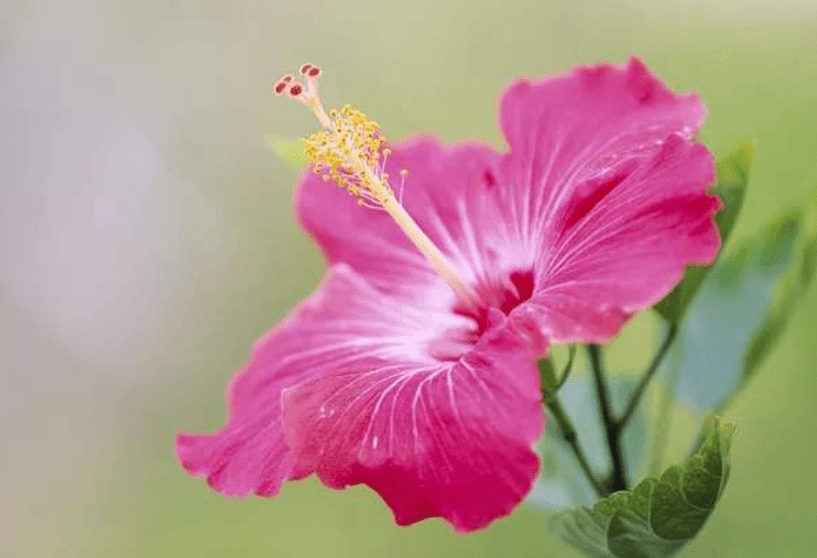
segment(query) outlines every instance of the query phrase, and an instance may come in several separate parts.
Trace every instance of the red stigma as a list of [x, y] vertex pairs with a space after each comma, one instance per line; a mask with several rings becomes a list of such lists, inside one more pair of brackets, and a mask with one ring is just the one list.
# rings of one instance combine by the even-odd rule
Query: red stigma
[[287, 82], [282, 81], [278, 81], [274, 87], [274, 91], [275, 95], [280, 95], [284, 92], [285, 88], [286, 90]]
[[300, 69], [300, 73], [305, 76], [308, 74], [313, 67], [313, 65], [308, 63], [303, 65], [302, 65]]
[[292, 81], [293, 77], [291, 74], [287, 74], [281, 78], [281, 81], [285, 83], [290, 83], [288, 82]]
[[293, 83], [295, 84], [291, 85], [288, 92], [290, 96], [295, 97], [299, 96], [303, 91], [303, 89], [302, 85], [298, 83]]
[[313, 66], [308, 72], [308, 76], [314, 78], [318, 77], [321, 73], [321, 69], [317, 66]]

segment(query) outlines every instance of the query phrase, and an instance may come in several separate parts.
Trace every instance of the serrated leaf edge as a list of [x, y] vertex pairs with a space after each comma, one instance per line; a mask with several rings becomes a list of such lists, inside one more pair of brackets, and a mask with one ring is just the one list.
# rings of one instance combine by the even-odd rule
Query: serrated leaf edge
[[[728, 422], [721, 422], [719, 418], [713, 416], [708, 420], [709, 430], [698, 451], [690, 457], [683, 466], [673, 466], [666, 469], [659, 478], [649, 477], [643, 480], [631, 490], [617, 492], [599, 501], [591, 508], [584, 506], [558, 514], [551, 520], [550, 531], [560, 534], [563, 539], [584, 551], [589, 551], [602, 558], [622, 558], [611, 550], [610, 526], [616, 520], [624, 522], [633, 531], [638, 530], [648, 533], [657, 540], [679, 544], [672, 552], [676, 551], [692, 538], [668, 539], [657, 534], [652, 526], [653, 499], [657, 485], [663, 483], [679, 493], [684, 502], [691, 507], [704, 511], [706, 515], [696, 533], [702, 528], [724, 491], [730, 472], [731, 443], [735, 428], [733, 424]], [[707, 446], [710, 436], [715, 436], [721, 463], [720, 483], [716, 497], [711, 508], [703, 508], [689, 502], [683, 490], [661, 479], [673, 468], [681, 467], [686, 471], [695, 457], [703, 460], [703, 450]], [[591, 520], [593, 525], [597, 527], [599, 532], [604, 532], [604, 546], [599, 546], [599, 541], [580, 536], [572, 540], [559, 533], [559, 527], [569, 527], [574, 537], [581, 534], [576, 526], [577, 520], [576, 514], [580, 514]], [[628, 507], [631, 499], [641, 486], [649, 486], [648, 504], [646, 509], [647, 517], [643, 518], [634, 510]], [[613, 511], [605, 525], [601, 525], [597, 512], [604, 506], [611, 506]], [[703, 471], [710, 476], [715, 477], [702, 465]], [[565, 523], [566, 519], [570, 520], [570, 524]]]

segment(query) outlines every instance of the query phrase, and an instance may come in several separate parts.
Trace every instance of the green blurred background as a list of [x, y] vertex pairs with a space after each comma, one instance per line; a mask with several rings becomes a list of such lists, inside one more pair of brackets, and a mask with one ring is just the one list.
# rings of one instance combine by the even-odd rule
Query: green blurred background
[[[362, 487], [334, 493], [312, 480], [288, 484], [276, 500], [226, 500], [184, 474], [174, 459], [173, 436], [178, 429], [213, 429], [223, 422], [224, 383], [244, 360], [253, 341], [314, 287], [324, 270], [320, 255], [294, 222], [290, 195], [297, 173], [265, 151], [264, 134], [297, 137], [315, 129], [311, 116], [291, 102], [270, 97], [274, 79], [308, 60], [325, 67], [324, 96], [330, 106], [350, 102], [377, 119], [392, 139], [431, 129], [450, 142], [479, 136], [501, 145], [495, 125], [498, 91], [514, 77], [564, 71], [572, 65], [640, 56], [676, 90], [699, 90], [711, 112], [703, 138], [721, 155], [749, 136], [758, 139], [752, 186], [735, 237], [746, 236], [778, 212], [817, 189], [814, 157], [817, 138], [817, 3], [811, 0], [574, 1], [570, 2], [426, 0], [396, 3], [275, 0], [72, 0], [6, 0], [0, 16], [0, 518], [0, 557], [284, 557], [434, 556], [493, 557], [579, 556], [547, 533], [547, 513], [529, 504], [481, 533], [460, 537], [438, 520], [398, 529], [377, 496]], [[817, 289], [812, 288], [770, 361], [727, 413], [739, 425], [730, 486], [704, 531], [682, 554], [691, 557], [808, 556], [817, 548], [817, 486], [814, 482], [817, 367]], [[618, 345], [624, 368], [643, 364], [654, 321], [645, 317]]]

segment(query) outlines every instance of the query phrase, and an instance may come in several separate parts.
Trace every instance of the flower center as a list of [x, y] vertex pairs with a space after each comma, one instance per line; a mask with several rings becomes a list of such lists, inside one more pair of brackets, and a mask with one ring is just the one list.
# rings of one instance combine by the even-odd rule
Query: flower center
[[454, 312], [473, 319], [476, 325], [474, 333], [474, 343], [484, 333], [488, 326], [488, 312], [490, 308], [497, 308], [507, 315], [519, 305], [531, 298], [534, 287], [534, 274], [532, 270], [517, 270], [509, 273], [502, 279], [483, 280], [478, 282], [476, 289], [479, 296], [480, 304], [475, 307], [458, 306], [454, 308]]
[[456, 305], [453, 309], [454, 313], [467, 318], [472, 322], [466, 326], [460, 326], [441, 332], [429, 345], [429, 355], [440, 361], [457, 361], [477, 343], [489, 327], [489, 313], [491, 308], [497, 308], [507, 316], [518, 306], [531, 298], [534, 288], [534, 274], [531, 269], [512, 271], [499, 277], [483, 278], [477, 282], [476, 287], [480, 303], [475, 306]]
[[[389, 152], [386, 139], [377, 123], [368, 119], [365, 114], [348, 105], [339, 110], [325, 111], [318, 94], [318, 79], [321, 69], [311, 64], [305, 64], [299, 69], [307, 84], [306, 88], [289, 74], [284, 76], [274, 85], [274, 93], [279, 96], [285, 93], [311, 109], [324, 128], [304, 139], [306, 156], [312, 164], [313, 171], [328, 182], [332, 181], [359, 198], [359, 204], [385, 210], [426, 259], [434, 270], [453, 290], [464, 308], [476, 309], [480, 306], [478, 293], [464, 281], [443, 254], [400, 204], [389, 182], [389, 176], [385, 171], [385, 165]], [[403, 181], [408, 171], [403, 171], [401, 175]]]

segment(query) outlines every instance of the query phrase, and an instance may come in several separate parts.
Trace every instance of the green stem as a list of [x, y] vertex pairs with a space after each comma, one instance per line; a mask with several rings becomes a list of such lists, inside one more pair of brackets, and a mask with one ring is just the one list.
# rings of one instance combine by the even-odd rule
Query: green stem
[[603, 497], [606, 493], [602, 485], [594, 474], [579, 442], [577, 432], [570, 418], [561, 403], [556, 393], [552, 392], [543, 385], [543, 393], [544, 401], [548, 410], [550, 411], [550, 415], [556, 422], [564, 440], [571, 448], [585, 475], [593, 487], [599, 497]]
[[613, 469], [608, 482], [608, 493], [627, 489], [625, 466], [621, 446], [621, 433], [618, 422], [613, 416], [610, 403], [609, 390], [604, 376], [603, 365], [601, 359], [601, 351], [599, 345], [587, 345], [588, 352], [595, 381], [596, 391], [599, 403], [599, 407], [604, 425], [607, 443], [612, 461]]
[[557, 390], [565, 384], [569, 377], [571, 373], [576, 353], [576, 345], [570, 345], [568, 349], [569, 353], [568, 360], [561, 375], [557, 385]]
[[617, 422], [618, 429], [623, 430], [636, 409], [649, 383], [657, 371], [667, 352], [676, 337], [678, 331], [678, 327], [675, 323], [670, 323], [666, 334], [662, 344], [648, 367], [634, 391], [622, 415]]

